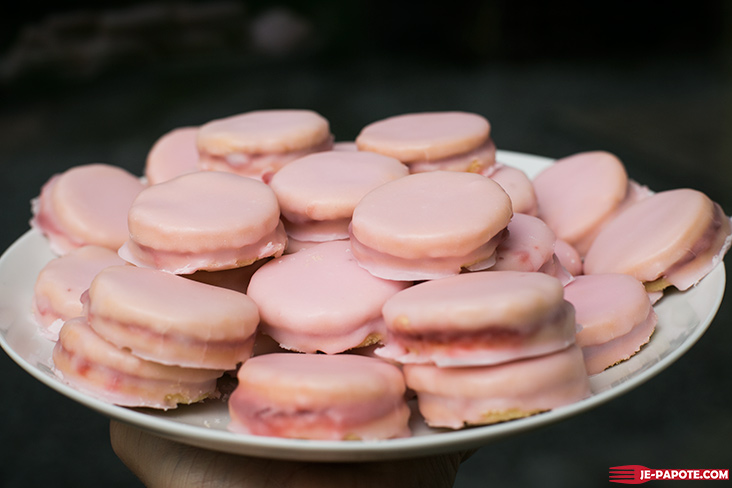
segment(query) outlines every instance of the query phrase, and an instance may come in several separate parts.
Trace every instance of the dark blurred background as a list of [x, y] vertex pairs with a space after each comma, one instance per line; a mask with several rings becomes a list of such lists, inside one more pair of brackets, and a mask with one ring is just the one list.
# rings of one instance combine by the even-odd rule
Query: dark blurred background
[[[465, 110], [480, 113], [492, 121], [494, 142], [500, 148], [557, 157], [602, 148], [620, 156], [632, 177], [658, 190], [686, 186], [702, 189], [732, 214], [731, 3], [722, 1], [668, 2], [541, 2], [479, 1], [439, 3], [310, 1], [250, 2], [223, 0], [214, 2], [173, 1], [21, 2], [0, 16], [0, 248], [5, 249], [28, 228], [29, 202], [52, 174], [80, 164], [106, 161], [141, 175], [147, 151], [159, 136], [174, 128], [255, 109], [309, 107], [329, 119], [337, 140], [352, 140], [366, 123], [398, 113], [434, 110]], [[456, 487], [580, 487], [608, 485], [608, 467], [636, 463], [655, 468], [731, 468], [732, 414], [730, 388], [731, 303], [728, 296], [711, 328], [692, 350], [659, 376], [626, 395], [576, 418], [483, 447], [461, 470]], [[0, 353], [0, 487], [140, 487], [108, 447], [107, 420], [44, 387]]]

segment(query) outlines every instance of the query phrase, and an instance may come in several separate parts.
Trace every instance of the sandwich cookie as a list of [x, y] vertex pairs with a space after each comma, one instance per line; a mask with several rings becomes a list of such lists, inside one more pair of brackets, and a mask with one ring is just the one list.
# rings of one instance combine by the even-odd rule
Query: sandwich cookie
[[259, 316], [256, 304], [243, 293], [209, 285], [161, 271], [131, 266], [115, 266], [104, 269], [94, 278], [89, 289], [83, 296], [84, 310], [92, 329], [103, 338], [120, 348], [126, 348], [137, 357], [159, 363], [193, 368], [231, 370], [251, 356]]
[[574, 281], [565, 287], [565, 299], [575, 306], [577, 322], [582, 326], [576, 337], [576, 344], [582, 348], [588, 373], [594, 375], [630, 357], [640, 350], [641, 346], [649, 342], [658, 320], [644, 287], [637, 279], [625, 274], [596, 274], [576, 277]]
[[169, 181], [148, 187], [133, 202], [128, 213], [129, 239], [119, 251], [120, 256], [127, 261], [138, 266], [155, 268], [177, 274], [189, 274], [199, 270], [215, 271], [246, 266], [262, 258], [281, 255], [286, 247], [287, 237], [280, 219], [280, 211], [275, 194], [267, 185], [259, 181], [229, 173], [203, 171], [180, 176]]
[[270, 181], [270, 186], [276, 195], [279, 203], [286, 232], [290, 240], [316, 242], [344, 239], [349, 239], [348, 228], [354, 208], [364, 195], [373, 189], [385, 183], [407, 175], [408, 168], [396, 159], [370, 152], [357, 151], [327, 151], [309, 155], [292, 162], [276, 173]]
[[640, 190], [638, 185], [630, 181], [624, 166], [616, 156], [603, 151], [594, 151], [576, 154], [559, 160], [535, 176], [533, 183], [538, 203], [538, 215], [555, 232], [556, 236], [575, 247], [581, 256], [585, 255], [595, 237], [604, 225], [628, 205], [649, 194]]
[[481, 175], [463, 172], [433, 171], [409, 175], [382, 185], [365, 195], [354, 209], [350, 230], [353, 253], [360, 265], [376, 276], [388, 279], [409, 281], [433, 279], [459, 274], [462, 269], [476, 270], [487, 269], [495, 263], [494, 249], [506, 238], [506, 228], [512, 216], [511, 202], [505, 191], [495, 182]]
[[648, 291], [660, 291], [671, 285], [682, 291], [694, 285], [713, 269], [723, 258], [730, 246], [732, 231], [732, 224], [719, 205], [704, 194], [696, 190], [682, 188], [657, 193], [631, 206], [606, 225], [590, 248], [584, 261], [584, 274], [619, 273], [629, 274], [645, 284]]
[[440, 170], [452, 171], [483, 172], [495, 164], [496, 149], [490, 134], [491, 124], [483, 117], [477, 114], [465, 112], [427, 112], [405, 114], [391, 117], [371, 123], [362, 129], [355, 141], [359, 150], [377, 152], [397, 159], [406, 164], [412, 173]]
[[551, 353], [565, 348], [575, 342], [576, 326], [574, 308], [563, 297], [563, 285], [558, 279], [543, 273], [528, 273], [512, 271], [485, 271], [464, 274], [417, 284], [396, 294], [385, 302], [382, 311], [387, 327], [386, 345], [376, 351], [377, 355], [403, 363], [431, 363], [441, 367], [491, 365]]
[[554, 234], [545, 223], [536, 217], [523, 214], [515, 213], [508, 225], [508, 237], [496, 248], [496, 262], [490, 271], [508, 270], [530, 272], [542, 272], [557, 277], [564, 285], [570, 281], [572, 276], [561, 264], [554, 251], [556, 238]]
[[143, 183], [135, 176], [121, 168], [104, 164], [89, 164], [75, 167], [52, 177], [42, 187], [40, 196], [32, 201], [32, 211], [33, 215], [30, 225], [41, 232], [48, 238], [51, 249], [58, 256], [84, 245], [96, 245], [116, 250], [126, 241], [128, 233], [127, 226], [127, 213], [133, 201], [144, 188]]
[[408, 424], [410, 411], [405, 399], [405, 387], [403, 375], [397, 367], [381, 360], [357, 355], [287, 354], [274, 353], [255, 357], [244, 363], [238, 372], [238, 385], [229, 399], [230, 430], [248, 434], [303, 439], [334, 440], [373, 440], [407, 437], [411, 434]]
[[381, 312], [381, 308], [387, 299], [412, 283], [386, 280], [374, 276], [358, 265], [352, 254], [348, 241], [332, 241], [318, 244], [293, 254], [289, 254], [269, 262], [256, 271], [251, 279], [247, 294], [257, 304], [261, 318], [260, 330], [273, 338], [285, 349], [310, 353], [321, 352], [332, 354], [376, 343], [385, 336], [385, 327]]
[[585, 370], [582, 353], [576, 345], [571, 346], [550, 354], [495, 365], [454, 368], [442, 368], [432, 365], [410, 364], [404, 366], [404, 374], [408, 387], [416, 392], [419, 410], [428, 425], [437, 428], [459, 429], [467, 426], [491, 424], [529, 416], [570, 404], [589, 397], [591, 393], [588, 376]]
[[259, 179], [268, 182], [272, 175], [289, 162], [314, 152], [330, 150], [334, 144], [328, 121], [316, 112], [305, 110], [259, 110], [210, 121], [200, 127], [197, 140], [199, 155], [199, 167], [204, 170], [223, 171]]
[[218, 398], [217, 379], [223, 375], [223, 371], [189, 368], [160, 364], [140, 358], [102, 339], [89, 325], [85, 317], [76, 317], [64, 323], [52, 354], [55, 374], [68, 384], [93, 397], [112, 404], [130, 407], [143, 407], [167, 410], [182, 404], [196, 403], [208, 398]]
[[95, 276], [102, 270], [110, 266], [126, 264], [115, 251], [99, 246], [87, 245], [73, 250], [66, 254], [55, 258], [48, 262], [41, 270], [35, 281], [32, 303], [33, 314], [44, 335], [54, 341], [58, 339], [58, 333], [61, 327], [66, 320], [82, 315], [81, 296], [89, 287]]

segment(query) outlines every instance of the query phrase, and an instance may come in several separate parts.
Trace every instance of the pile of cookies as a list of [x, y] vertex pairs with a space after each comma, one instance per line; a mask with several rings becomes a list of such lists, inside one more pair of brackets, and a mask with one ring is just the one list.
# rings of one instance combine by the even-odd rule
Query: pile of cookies
[[[326, 118], [309, 110], [267, 110], [246, 113], [165, 133], [150, 150], [142, 178], [106, 164], [81, 165], [49, 179], [32, 205], [32, 226], [44, 234], [58, 257], [47, 264], [36, 280], [33, 307], [40, 328], [56, 344], [53, 357], [56, 374], [87, 394], [118, 405], [167, 409], [216, 397], [228, 402], [233, 431], [259, 435], [320, 439], [380, 439], [410, 436], [408, 400], [414, 397], [422, 417], [432, 427], [454, 429], [515, 419], [576, 402], [591, 395], [589, 377], [630, 357], [651, 339], [658, 319], [652, 306], [669, 286], [683, 291], [698, 282], [720, 262], [732, 242], [732, 223], [719, 206], [702, 193], [688, 188], [656, 193], [630, 179], [619, 158], [605, 151], [579, 153], [559, 160], [534, 178], [498, 160], [489, 122], [479, 114], [460, 112], [413, 113], [395, 116], [366, 125], [354, 141], [337, 141]], [[216, 383], [223, 376], [237, 377], [234, 393], [222, 396]]]

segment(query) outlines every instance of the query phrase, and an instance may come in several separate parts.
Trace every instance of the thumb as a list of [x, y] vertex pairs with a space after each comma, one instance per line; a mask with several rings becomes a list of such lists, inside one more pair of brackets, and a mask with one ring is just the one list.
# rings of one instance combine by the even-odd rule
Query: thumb
[[242, 456], [201, 449], [168, 440], [113, 420], [110, 425], [110, 436], [114, 452], [131, 471], [149, 488], [247, 488], [286, 487], [290, 488], [371, 487], [377, 484], [382, 488], [402, 488], [432, 486], [449, 487], [453, 485], [460, 464], [470, 453], [452, 453], [417, 459], [398, 460], [389, 462], [353, 463], [314, 463], [281, 461]]
[[112, 448], [121, 461], [148, 487], [157, 487], [164, 488], [175, 486], [177, 478], [188, 478], [188, 473], [185, 473], [193, 463], [186, 462], [185, 446], [156, 436], [150, 435], [143, 431], [116, 421], [110, 421], [110, 437]]

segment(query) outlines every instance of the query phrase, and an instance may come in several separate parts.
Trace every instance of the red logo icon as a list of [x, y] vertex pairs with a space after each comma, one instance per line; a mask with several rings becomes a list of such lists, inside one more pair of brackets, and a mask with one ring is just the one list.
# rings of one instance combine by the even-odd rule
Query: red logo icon
[[622, 466], [610, 467], [609, 481], [624, 484], [640, 484], [650, 480], [649, 476], [642, 479], [642, 475], [650, 469], [640, 465], [626, 465]]

